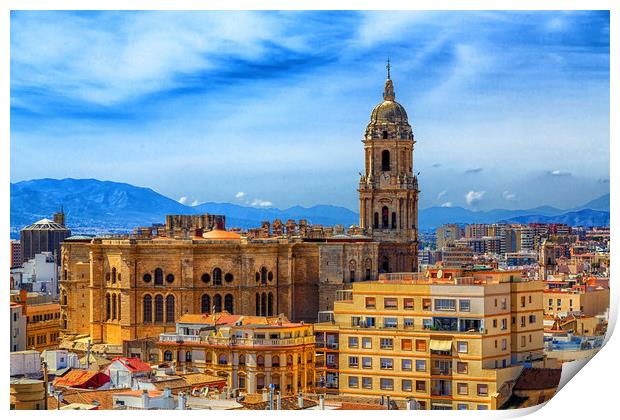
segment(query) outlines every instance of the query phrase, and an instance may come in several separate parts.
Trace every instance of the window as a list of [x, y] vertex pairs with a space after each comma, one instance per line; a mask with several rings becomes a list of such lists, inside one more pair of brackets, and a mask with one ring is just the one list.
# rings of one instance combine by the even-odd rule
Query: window
[[357, 356], [349, 356], [349, 367], [352, 368], [356, 368], [360, 365], [358, 365], [359, 361]]
[[478, 384], [477, 387], [477, 395], [480, 396], [487, 396], [488, 394], [488, 385], [486, 384]]
[[507, 350], [507, 341], [504, 337], [504, 339], [502, 339], [502, 349], [503, 351]]
[[431, 329], [432, 327], [432, 319], [423, 319], [423, 329]]
[[456, 300], [454, 299], [435, 299], [434, 306], [435, 304], [435, 311], [455, 311], [456, 309]]
[[409, 351], [413, 350], [412, 345], [412, 340], [410, 339], [402, 339], [401, 342], [401, 349], [405, 351]]
[[110, 304], [111, 306], [110, 296], [109, 294], [106, 294], [106, 320], [109, 320], [111, 317], [111, 311]]
[[425, 352], [427, 349], [426, 342], [425, 340], [417, 339], [416, 342], [416, 351], [421, 352]]
[[351, 326], [354, 327], [359, 327], [361, 324], [361, 317], [357, 316], [352, 316], [351, 319]]
[[457, 393], [460, 395], [468, 395], [468, 384], [466, 383], [457, 383]]
[[536, 315], [530, 315], [529, 317], [529, 321], [530, 325], [531, 323], [535, 323], [536, 321]]
[[380, 378], [380, 389], [383, 390], [393, 390], [393, 379], [387, 378]]
[[156, 268], [155, 271], [155, 277], [154, 284], [157, 285], [163, 285], [163, 270], [160, 268]]
[[201, 312], [204, 313], [211, 313], [210, 296], [206, 294], [205, 294], [201, 296]]
[[507, 319], [505, 318], [501, 320], [501, 330], [506, 330], [507, 328]]
[[234, 277], [232, 273], [226, 273], [224, 277], [224, 280], [228, 283], [232, 282], [234, 279]]
[[372, 367], [372, 358], [370, 357], [362, 357], [362, 368], [367, 369], [373, 368]]
[[404, 318], [403, 323], [405, 328], [410, 328], [414, 327], [414, 319], [412, 318]]
[[384, 323], [384, 328], [397, 328], [398, 324], [398, 322], [397, 318], [385, 318], [383, 319]]
[[389, 370], [393, 369], [393, 359], [389, 358], [381, 358], [380, 361], [380, 365], [381, 369], [385, 369]]
[[373, 317], [366, 317], [365, 320], [365, 326], [370, 328], [375, 326], [375, 318]]
[[380, 348], [383, 349], [393, 349], [393, 339], [389, 338], [381, 338], [380, 343]]
[[416, 364], [415, 362], [417, 372], [422, 372], [426, 371], [426, 361], [424, 360], [416, 360]]
[[365, 304], [366, 308], [376, 308], [376, 299], [373, 297], [366, 297], [365, 300]]
[[493, 319], [493, 323], [491, 324], [493, 324], [493, 328], [497, 328], [498, 322], [497, 324], [497, 319]]
[[471, 305], [470, 300], [459, 300], [459, 311], [464, 312], [470, 312]]
[[426, 392], [426, 381], [420, 380], [416, 380], [416, 392]]
[[222, 285], [222, 271], [220, 268], [216, 267], [216, 269], [215, 267], [212, 274], [213, 280], [213, 285]]
[[175, 297], [172, 295], [168, 295], [166, 298], [166, 321], [167, 323], [171, 323], [175, 321]]
[[403, 378], [401, 388], [402, 386], [402, 391], [412, 391], [412, 380], [404, 379]]
[[211, 277], [209, 273], [203, 273], [201, 277], [202, 282], [207, 283], [209, 283], [211, 279]]
[[521, 336], [521, 347], [524, 347], [526, 344], [526, 338], [525, 336]]
[[468, 410], [469, 408], [468, 404], [463, 403], [459, 403], [458, 405], [457, 403], [457, 409], [460, 410]]
[[224, 298], [224, 310], [231, 314], [235, 313], [234, 312], [234, 303], [233, 301], [234, 299], [232, 294], [226, 294]]
[[404, 298], [403, 301], [404, 309], [411, 310], [415, 309], [414, 308], [414, 299], [412, 298]]
[[164, 299], [162, 295], [157, 295], [155, 298], [155, 322], [163, 322], [164, 318]]
[[525, 327], [526, 325], [526, 318], [525, 316], [521, 316], [520, 321], [520, 325], [521, 327]]
[[423, 305], [423, 310], [428, 311], [432, 310], [431, 309], [432, 301], [430, 298], [423, 298], [422, 307]]
[[457, 352], [462, 353], [467, 353], [468, 351], [468, 343], [464, 341], [458, 341], [457, 344]]
[[362, 348], [367, 349], [371, 349], [372, 347], [372, 339], [369, 337], [363, 337], [362, 340]]
[[228, 363], [228, 358], [226, 354], [220, 354], [218, 358], [218, 364], [221, 365], [227, 365]]
[[[384, 150], [383, 152], [382, 150], [382, 161], [381, 159], [382, 165], [382, 171], [390, 171], [390, 153], [388, 150]], [[387, 140], [387, 131], [383, 131], [383, 138]]]
[[457, 373], [462, 374], [467, 374], [468, 372], [468, 363], [466, 362], [457, 362]]
[[398, 309], [398, 302], [397, 298], [390, 298], [386, 297], [385, 299], [384, 297], [384, 308], [387, 309]]
[[164, 354], [164, 361], [172, 361], [172, 352], [170, 351], [165, 351]]
[[362, 377], [362, 387], [365, 389], [372, 389], [372, 378], [370, 377]]
[[359, 386], [359, 377], [353, 376], [349, 376], [349, 379], [348, 384], [350, 388], [358, 388]]
[[402, 359], [401, 362], [401, 369], [404, 371], [411, 371], [412, 369], [412, 360], [410, 359]]
[[526, 298], [525, 296], [521, 296], [520, 299], [520, 305], [521, 307], [525, 307], [526, 302]]
[[477, 405], [477, 410], [487, 410], [488, 408], [488, 406], [486, 405]]
[[357, 337], [349, 337], [348, 340], [348, 347], [351, 348], [358, 348], [359, 346], [359, 338]]
[[221, 295], [217, 294], [213, 297], [214, 312], [221, 312], [222, 310], [222, 299]]

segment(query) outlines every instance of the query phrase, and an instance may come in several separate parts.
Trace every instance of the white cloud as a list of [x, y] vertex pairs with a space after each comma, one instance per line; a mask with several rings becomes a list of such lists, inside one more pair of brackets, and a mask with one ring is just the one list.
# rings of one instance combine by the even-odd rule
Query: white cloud
[[439, 200], [444, 197], [447, 194], [447, 190], [443, 190], [438, 194], [436, 199]]
[[178, 198], [178, 202], [185, 205], [187, 203], [188, 199], [189, 198], [185, 196]]
[[485, 195], [486, 191], [478, 191], [470, 190], [470, 191], [466, 193], [465, 198], [466, 201], [468, 206], [474, 205], [483, 199], [484, 195]]
[[514, 201], [516, 198], [516, 194], [507, 190], [506, 190], [502, 193], [502, 197], [506, 200], [510, 201]]
[[271, 207], [272, 205], [272, 203], [273, 202], [260, 199], [254, 199], [251, 204], [252, 207]]
[[549, 171], [548, 170], [547, 175], [552, 176], [569, 176], [572, 174], [569, 172], [565, 172], [558, 170], [552, 170], [554, 171]]
[[240, 191], [235, 194], [235, 198], [240, 200], [245, 196], [245, 192]]
[[448, 201], [449, 202], [446, 202], [442, 204], [441, 203], [441, 207], [446, 207], [448, 208], [453, 206], [453, 203]]
[[200, 204], [198, 201], [199, 200], [194, 200], [191, 204], [192, 207], [196, 206]]

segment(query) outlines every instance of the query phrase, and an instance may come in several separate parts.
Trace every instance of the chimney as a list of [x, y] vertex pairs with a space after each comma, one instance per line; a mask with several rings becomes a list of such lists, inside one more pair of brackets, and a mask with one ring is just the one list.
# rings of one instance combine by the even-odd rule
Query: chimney
[[319, 397], [319, 409], [321, 410], [325, 410], [325, 397], [322, 393]]
[[282, 410], [282, 400], [281, 393], [279, 390], [277, 393], [277, 410]]
[[299, 391], [297, 401], [298, 399], [298, 405], [299, 409], [303, 409], [304, 408], [304, 404], [303, 393]]
[[148, 390], [144, 389], [142, 395], [142, 408], [144, 409], [148, 409], [149, 407], [149, 399]]
[[180, 392], [178, 395], [178, 405], [177, 409], [182, 410], [186, 410], [186, 397], [184, 392]]

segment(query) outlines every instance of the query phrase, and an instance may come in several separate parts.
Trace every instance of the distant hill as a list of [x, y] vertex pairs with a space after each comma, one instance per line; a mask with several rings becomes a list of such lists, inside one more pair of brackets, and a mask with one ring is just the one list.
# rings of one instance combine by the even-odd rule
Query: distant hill
[[[274, 221], [277, 217], [284, 222], [288, 219], [306, 219], [313, 224], [333, 225], [340, 224], [347, 226], [359, 223], [359, 214], [344, 207], [328, 205], [318, 205], [308, 208], [296, 206], [285, 209], [247, 207], [235, 204], [209, 202], [195, 206], [187, 206], [160, 194], [149, 188], [139, 187], [128, 184], [92, 179], [52, 179], [48, 178], [12, 183], [10, 187], [11, 211], [10, 216], [11, 236], [15, 238], [21, 228], [45, 217], [49, 217], [63, 205], [69, 227], [76, 233], [127, 232], [137, 226], [149, 225], [153, 223], [163, 223], [167, 214], [199, 214], [203, 213], [224, 214], [227, 219], [227, 226], [244, 228], [257, 227], [264, 220]], [[419, 219], [421, 229], [432, 229], [446, 223], [491, 223], [502, 221], [521, 223], [537, 222], [592, 226], [609, 224], [609, 193], [574, 209], [563, 210], [548, 206], [524, 210], [512, 210], [498, 209], [487, 211], [473, 211], [460, 207], [433, 207], [420, 210]]]

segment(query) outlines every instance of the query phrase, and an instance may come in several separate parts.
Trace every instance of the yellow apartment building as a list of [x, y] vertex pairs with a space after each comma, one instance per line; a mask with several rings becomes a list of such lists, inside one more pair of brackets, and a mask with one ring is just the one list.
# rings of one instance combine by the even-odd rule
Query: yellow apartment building
[[571, 312], [579, 312], [583, 315], [588, 316], [595, 316], [603, 313], [609, 309], [610, 297], [609, 288], [597, 287], [583, 286], [570, 289], [549, 289], [544, 291], [544, 308], [545, 314], [555, 316], [565, 316]]
[[196, 369], [200, 371], [226, 377], [228, 386], [243, 393], [256, 393], [272, 384], [284, 394], [295, 394], [300, 391], [307, 392], [313, 390], [315, 374], [315, 350], [313, 326], [310, 324], [290, 322], [284, 315], [271, 317], [234, 315], [224, 312], [212, 314], [185, 314], [178, 321], [175, 333], [160, 333], [158, 344], [161, 360], [175, 364], [176, 368]]
[[317, 389], [321, 392], [360, 396], [389, 396], [396, 399], [415, 399], [421, 409], [497, 409], [510, 397], [513, 383], [523, 368], [522, 362], [544, 360], [543, 339], [542, 282], [522, 280], [520, 271], [475, 271], [434, 269], [423, 273], [398, 273], [381, 275], [378, 281], [353, 283], [352, 290], [342, 290], [332, 312], [321, 312], [315, 328], [317, 347]]
[[41, 304], [26, 305], [26, 332], [27, 338], [26, 345], [27, 349], [33, 349], [40, 351], [57, 348], [59, 343], [60, 327], [60, 305], [57, 303], [45, 303]]

